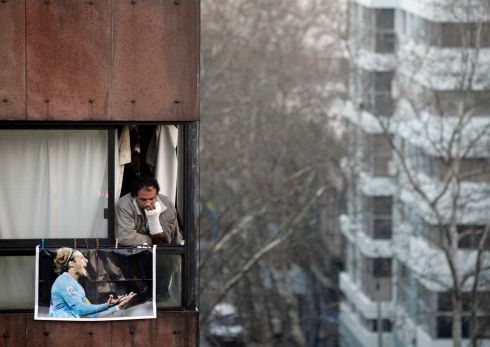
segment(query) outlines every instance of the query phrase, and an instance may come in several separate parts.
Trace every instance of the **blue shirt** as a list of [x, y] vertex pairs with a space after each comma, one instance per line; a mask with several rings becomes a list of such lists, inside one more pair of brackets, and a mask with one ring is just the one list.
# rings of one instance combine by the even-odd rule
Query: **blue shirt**
[[51, 289], [51, 300], [49, 312], [49, 317], [68, 318], [80, 318], [80, 316], [86, 316], [92, 318], [94, 318], [114, 312], [118, 310], [117, 306], [110, 307], [106, 304], [93, 305], [87, 298], [83, 287], [70, 275], [66, 271], [55, 280]]

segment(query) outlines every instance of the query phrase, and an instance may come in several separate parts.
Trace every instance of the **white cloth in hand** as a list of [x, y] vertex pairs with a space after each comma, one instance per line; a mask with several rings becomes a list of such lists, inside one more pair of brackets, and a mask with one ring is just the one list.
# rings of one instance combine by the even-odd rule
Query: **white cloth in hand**
[[160, 223], [159, 216], [162, 211], [161, 203], [158, 200], [155, 204], [155, 209], [151, 210], [144, 210], [146, 217], [147, 217], [150, 235], [153, 235], [158, 234], [164, 232]]

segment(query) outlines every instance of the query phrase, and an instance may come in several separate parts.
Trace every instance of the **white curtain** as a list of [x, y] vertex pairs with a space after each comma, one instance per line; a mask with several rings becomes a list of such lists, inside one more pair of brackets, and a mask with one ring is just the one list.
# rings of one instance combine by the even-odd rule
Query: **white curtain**
[[107, 222], [104, 218], [104, 208], [108, 206], [107, 163], [108, 151], [106, 130], [0, 130], [0, 204], [0, 239], [61, 238], [107, 238]]
[[130, 135], [129, 126], [124, 126], [120, 137], [117, 139], [117, 131], [115, 141], [118, 146], [115, 146], [115, 185], [116, 183], [115, 192], [115, 202], [117, 202], [120, 196], [121, 192], [125, 165], [131, 162], [131, 154]]
[[178, 128], [172, 125], [166, 125], [164, 126], [159, 126], [157, 130], [158, 134], [157, 153], [158, 153], [155, 166], [155, 177], [159, 183], [162, 194], [167, 195], [175, 204], [176, 198], [176, 191], [178, 162], [176, 152], [178, 141]]

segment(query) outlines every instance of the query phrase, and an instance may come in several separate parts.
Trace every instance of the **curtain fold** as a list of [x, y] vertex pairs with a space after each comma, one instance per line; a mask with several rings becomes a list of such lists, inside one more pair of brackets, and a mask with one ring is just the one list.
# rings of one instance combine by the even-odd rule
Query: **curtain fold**
[[167, 195], [175, 204], [176, 198], [176, 190], [177, 180], [178, 162], [176, 153], [178, 141], [178, 128], [172, 125], [163, 125], [158, 127], [158, 131], [157, 156], [155, 166], [155, 177], [159, 183], [161, 189], [161, 193]]
[[[124, 172], [125, 165], [131, 162], [131, 154], [130, 135], [129, 126], [124, 126], [124, 127], [118, 140], [117, 138], [115, 140], [118, 145], [115, 151], [115, 181], [114, 181], [116, 185], [115, 190], [115, 202], [118, 201], [121, 194]], [[117, 136], [117, 131], [115, 135]]]

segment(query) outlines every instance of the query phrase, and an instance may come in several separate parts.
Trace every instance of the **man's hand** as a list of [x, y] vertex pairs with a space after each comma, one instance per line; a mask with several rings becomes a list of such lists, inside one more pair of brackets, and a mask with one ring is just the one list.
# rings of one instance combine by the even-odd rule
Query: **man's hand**
[[116, 298], [115, 299], [113, 295], [110, 295], [108, 300], [107, 303], [108, 306], [112, 306], [117, 305], [119, 309], [120, 309], [132, 299], [136, 294], [137, 293], [131, 292], [128, 294], [124, 294], [126, 295], [119, 296]]
[[120, 299], [118, 304], [117, 305], [119, 309], [123, 309], [124, 306], [135, 296], [136, 296], [136, 293], [132, 292], [128, 293], [130, 294], [123, 295]]
[[119, 296], [118, 298], [114, 298], [113, 294], [109, 295], [109, 300], [108, 298], [107, 304], [109, 307], [113, 306], [117, 304], [119, 300]]
[[153, 235], [155, 235], [163, 232], [163, 228], [160, 224], [159, 216], [162, 211], [162, 209], [160, 204], [157, 200], [157, 202], [155, 202], [155, 208], [151, 210], [145, 210], [145, 214], [147, 218], [149, 231], [151, 237], [153, 238]]

